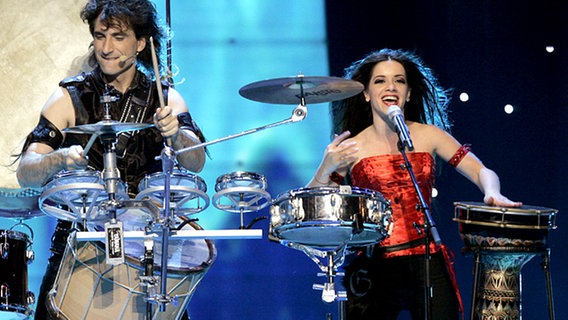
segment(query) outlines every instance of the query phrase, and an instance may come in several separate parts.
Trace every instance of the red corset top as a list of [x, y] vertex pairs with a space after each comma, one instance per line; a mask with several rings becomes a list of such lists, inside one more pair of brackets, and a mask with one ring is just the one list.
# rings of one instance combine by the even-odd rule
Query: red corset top
[[[379, 191], [386, 199], [391, 201], [391, 206], [393, 217], [393, 226], [391, 235], [381, 242], [380, 246], [393, 246], [421, 238], [413, 223], [424, 224], [424, 215], [417, 207], [419, 199], [415, 190], [409, 173], [403, 166], [405, 162], [402, 154], [386, 154], [364, 158], [354, 165], [351, 174], [353, 185], [357, 187]], [[407, 155], [426, 203], [430, 206], [432, 198], [432, 190], [435, 179], [435, 161], [429, 152], [412, 152]], [[386, 257], [398, 256], [424, 253], [424, 244], [416, 247], [385, 253]], [[432, 252], [438, 251], [431, 245]]]

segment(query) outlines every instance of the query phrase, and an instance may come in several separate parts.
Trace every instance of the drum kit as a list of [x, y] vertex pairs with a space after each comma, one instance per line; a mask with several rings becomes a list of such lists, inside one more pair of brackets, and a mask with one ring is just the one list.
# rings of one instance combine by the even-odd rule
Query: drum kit
[[[240, 94], [250, 100], [278, 104], [298, 104], [289, 119], [175, 151], [166, 144], [160, 156], [163, 171], [147, 175], [139, 184], [136, 196], [132, 199], [116, 168], [116, 155], [113, 147], [119, 133], [147, 129], [150, 124], [116, 122], [107, 118], [98, 123], [68, 128], [66, 132], [92, 135], [85, 148], [85, 154], [98, 137], [105, 147], [103, 172], [90, 169], [61, 172], [52, 177], [41, 189], [0, 189], [0, 216], [19, 221], [12, 229], [0, 231], [0, 263], [4, 271], [0, 276], [0, 312], [24, 319], [33, 316], [34, 294], [27, 290], [27, 265], [33, 261], [33, 231], [23, 220], [45, 215], [72, 222], [77, 229], [68, 237], [62, 261], [53, 286], [47, 297], [49, 312], [58, 319], [180, 319], [198, 285], [218, 255], [212, 239], [256, 239], [262, 237], [262, 230], [251, 230], [254, 220], [246, 227], [243, 215], [270, 207], [269, 240], [303, 252], [319, 267], [327, 281], [323, 284], [314, 284], [313, 289], [322, 291], [322, 300], [327, 303], [339, 302], [339, 319], [345, 319], [346, 292], [336, 289], [335, 277], [343, 275], [338, 270], [350, 249], [374, 245], [390, 235], [392, 224], [390, 203], [378, 192], [349, 186], [301, 188], [283, 192], [273, 199], [267, 191], [267, 181], [262, 174], [242, 171], [222, 175], [216, 180], [215, 193], [211, 201], [207, 193], [207, 184], [202, 178], [174, 165], [176, 156], [185, 152], [284, 124], [303, 120], [307, 114], [306, 103], [321, 103], [343, 99], [361, 92], [364, 88], [359, 82], [333, 77], [307, 77], [300, 75], [254, 82], [240, 89]], [[546, 231], [555, 227], [555, 210], [535, 209], [527, 212], [483, 207], [465, 203], [456, 205], [456, 221], [460, 221], [460, 232], [468, 248], [481, 258], [476, 263], [476, 281], [486, 286], [474, 299], [477, 312], [489, 304], [509, 302], [501, 297], [493, 299], [488, 284], [493, 283], [494, 266], [503, 264], [491, 253], [500, 252], [516, 265], [506, 268], [518, 270], [526, 259], [518, 256], [544, 252]], [[211, 203], [220, 210], [240, 214], [240, 230], [203, 230], [192, 217], [206, 209]], [[502, 230], [514, 230], [513, 239], [505, 241], [498, 233]], [[518, 293], [510, 298], [511, 305], [521, 307]], [[12, 230], [17, 226], [27, 227], [29, 234]], [[103, 95], [101, 102], [107, 111], [110, 100]], [[479, 264], [493, 269], [479, 272]], [[497, 234], [489, 235], [484, 231], [487, 226]], [[508, 284], [517, 280], [506, 278]]]
[[[55, 282], [47, 297], [47, 306], [51, 315], [59, 319], [132, 319], [164, 319], [181, 318], [197, 286], [216, 258], [217, 253], [212, 239], [254, 239], [262, 237], [262, 230], [250, 230], [253, 222], [245, 227], [244, 214], [272, 206], [271, 211], [280, 218], [273, 218], [270, 237], [314, 257], [324, 247], [326, 256], [341, 257], [347, 246], [377, 243], [385, 237], [390, 215], [387, 202], [377, 193], [364, 190], [337, 188], [294, 190], [273, 201], [268, 191], [265, 177], [257, 173], [238, 171], [220, 176], [216, 181], [215, 194], [210, 202], [205, 181], [198, 176], [175, 166], [175, 156], [191, 150], [285, 124], [303, 120], [307, 114], [307, 104], [328, 102], [345, 98], [361, 92], [364, 88], [359, 82], [333, 77], [311, 77], [299, 76], [259, 81], [241, 88], [240, 94], [247, 99], [274, 104], [298, 104], [289, 119], [175, 151], [165, 143], [161, 157], [163, 171], [147, 175], [139, 184], [135, 199], [131, 197], [118, 172], [114, 147], [119, 133], [148, 129], [152, 124], [120, 122], [109, 119], [111, 96], [103, 95], [100, 100], [106, 114], [101, 122], [64, 129], [66, 133], [91, 135], [84, 152], [85, 155], [98, 138], [104, 146], [104, 169], [99, 171], [91, 169], [63, 171], [55, 175], [39, 189], [8, 189], [0, 191], [0, 216], [19, 221], [12, 229], [0, 231], [2, 237], [0, 262], [4, 271], [0, 291], [0, 311], [10, 317], [26, 319], [33, 316], [34, 294], [27, 290], [27, 265], [33, 261], [33, 230], [23, 220], [45, 215], [73, 223], [74, 231], [70, 233]], [[219, 210], [241, 214], [240, 230], [204, 230], [191, 217], [207, 208], [211, 202]], [[331, 282], [335, 275], [337, 264], [334, 258], [326, 269]], [[311, 205], [321, 206], [323, 210], [333, 210], [325, 216], [309, 209]], [[16, 226], [27, 227], [28, 233], [13, 230]], [[315, 238], [309, 234], [320, 231], [326, 234]]]

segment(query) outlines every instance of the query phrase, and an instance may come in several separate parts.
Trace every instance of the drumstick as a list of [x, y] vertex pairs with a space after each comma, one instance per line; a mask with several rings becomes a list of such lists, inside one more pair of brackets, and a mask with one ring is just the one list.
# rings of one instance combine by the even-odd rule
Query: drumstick
[[158, 68], [158, 63], [153, 40], [153, 37], [150, 37], [149, 39], [151, 47], [151, 54], [153, 65], [155, 76], [155, 80], [158, 92], [159, 102], [160, 102], [160, 106], [162, 109], [165, 105], [162, 90], [159, 67]]
[[[155, 47], [153, 40], [153, 37], [150, 37], [149, 39], [151, 47], [151, 54], [153, 65], [155, 76], [155, 80], [158, 93], [159, 103], [160, 103], [160, 107], [162, 111], [165, 106], [163, 95], [161, 82], [160, 75]], [[165, 142], [167, 146], [171, 146], [171, 139], [166, 137]]]
[[87, 158], [87, 155], [90, 149], [93, 145], [96, 139], [100, 134], [97, 132], [95, 132], [90, 138], [88, 142], [83, 151], [83, 158]]

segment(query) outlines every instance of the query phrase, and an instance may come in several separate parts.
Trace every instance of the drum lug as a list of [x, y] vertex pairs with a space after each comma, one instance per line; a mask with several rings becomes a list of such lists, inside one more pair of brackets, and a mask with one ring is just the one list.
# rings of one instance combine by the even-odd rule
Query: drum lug
[[0, 298], [2, 299], [6, 299], [6, 305], [8, 305], [8, 298], [10, 295], [10, 290], [9, 285], [8, 285], [4, 283], [0, 287]]
[[32, 305], [33, 304], [36, 302], [34, 293], [30, 291], [27, 291], [26, 301], [28, 305]]
[[31, 264], [35, 259], [35, 254], [33, 250], [27, 250], [26, 253], [26, 258], [27, 264]]
[[7, 259], [9, 254], [9, 244], [6, 240], [0, 247], [0, 252], [2, 259]]

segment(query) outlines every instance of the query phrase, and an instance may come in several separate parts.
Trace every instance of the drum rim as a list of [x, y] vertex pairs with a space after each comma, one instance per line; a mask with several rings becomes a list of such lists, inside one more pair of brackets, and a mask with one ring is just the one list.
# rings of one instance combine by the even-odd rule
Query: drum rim
[[[261, 185], [260, 189], [265, 190], [267, 189], [267, 182], [266, 177], [262, 174], [256, 172], [246, 171], [236, 171], [224, 174], [219, 176], [216, 180], [215, 191], [219, 191], [227, 189], [226, 184], [235, 180], [245, 180], [257, 182]], [[224, 187], [220, 187], [220, 185], [224, 185]]]
[[481, 202], [454, 202], [454, 207], [457, 209], [464, 209], [468, 210], [475, 209], [486, 209], [484, 210], [478, 210], [485, 212], [507, 212], [525, 214], [529, 215], [532, 214], [544, 214], [548, 213], [555, 214], [559, 211], [556, 209], [551, 208], [536, 206], [528, 205], [524, 205], [521, 207], [509, 207], [493, 206], [487, 205]]
[[[291, 228], [291, 224], [281, 226], [284, 228], [273, 229], [272, 233], [280, 242], [288, 242], [315, 247], [324, 247], [337, 246], [345, 243], [349, 246], [363, 246], [375, 244], [378, 244], [388, 236], [388, 232], [375, 225], [378, 228], [365, 228], [361, 230], [378, 236], [374, 239], [369, 239], [365, 238], [361, 239], [357, 238], [344, 242], [338, 241], [326, 243], [317, 243], [315, 241], [307, 241], [304, 239], [299, 239], [295, 237], [286, 236], [286, 234], [297, 233], [300, 231], [307, 231], [314, 228], [332, 230], [341, 230], [352, 229], [352, 226], [348, 225], [338, 225], [334, 227], [325, 227], [321, 225], [308, 225], [296, 226], [295, 228]], [[326, 224], [326, 226], [330, 226], [332, 224]]]
[[[473, 225], [507, 229], [542, 230], [556, 229], [556, 214], [558, 210], [549, 208], [534, 206], [524, 206], [520, 208], [508, 207], [492, 207], [480, 202], [455, 202], [454, 217], [452, 220], [464, 225]], [[471, 219], [469, 212], [476, 213], [486, 213], [501, 214], [503, 219], [499, 220], [479, 219]], [[538, 225], [532, 224], [520, 223], [511, 219], [506, 219], [507, 216], [520, 216], [538, 218]]]
[[[200, 188], [191, 188], [193, 189], [202, 191], [207, 192], [207, 185], [204, 179], [198, 175], [193, 173], [188, 170], [184, 169], [174, 169], [171, 174], [172, 178], [183, 178], [186, 180], [194, 181], [196, 186]], [[155, 173], [148, 174], [139, 182], [137, 188], [139, 193], [149, 188], [160, 188], [160, 186], [152, 186], [148, 183], [157, 179], [162, 179], [165, 175], [164, 171], [154, 172]], [[162, 185], [162, 191], [164, 188]]]
[[382, 193], [376, 190], [351, 186], [350, 185], [351, 193], [341, 193], [342, 190], [340, 186], [320, 186], [318, 187], [304, 187], [293, 189], [280, 193], [274, 201], [274, 203], [278, 203], [283, 200], [288, 199], [300, 195], [308, 194], [324, 196], [335, 194], [340, 195], [351, 196], [370, 195], [384, 203], [390, 203], [382, 194]]
[[[27, 242], [31, 241], [30, 240], [30, 236], [27, 234], [23, 232], [15, 230], [7, 229], [0, 229], [0, 237], [4, 237], [4, 232], [6, 232], [8, 233], [8, 237], [7, 238], [18, 240], [23, 240]], [[17, 235], [17, 237], [14, 237], [10, 235], [13, 234]]]
[[96, 176], [101, 180], [102, 180], [102, 176], [101, 171], [97, 170], [93, 168], [86, 168], [88, 169], [62, 170], [58, 172], [47, 180], [47, 181], [44, 185], [44, 187], [55, 180], [71, 176]]

